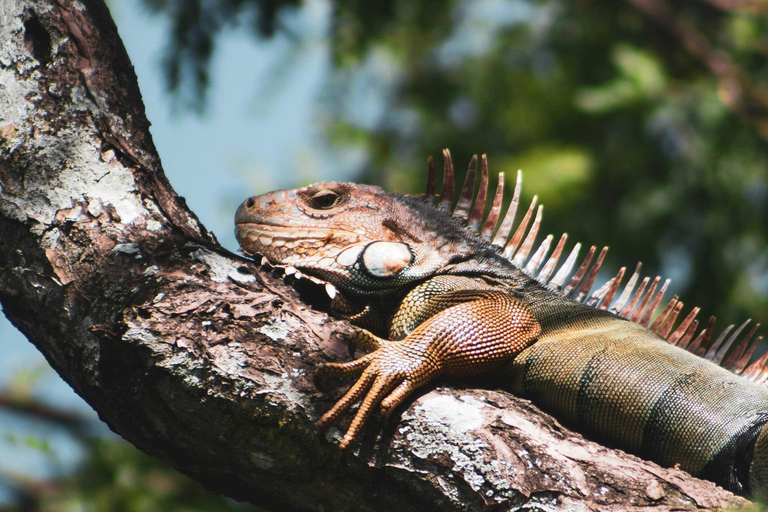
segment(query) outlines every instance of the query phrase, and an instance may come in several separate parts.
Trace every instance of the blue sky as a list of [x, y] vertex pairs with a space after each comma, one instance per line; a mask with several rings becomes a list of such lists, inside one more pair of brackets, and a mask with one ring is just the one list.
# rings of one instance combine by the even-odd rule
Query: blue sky
[[133, 62], [151, 124], [151, 131], [167, 175], [178, 193], [186, 198], [190, 207], [228, 249], [236, 249], [232, 228], [232, 215], [236, 207], [246, 196], [278, 188], [292, 187], [321, 177], [322, 159], [326, 156], [317, 130], [315, 105], [328, 80], [330, 68], [330, 50], [324, 35], [329, 16], [328, 5], [322, 1], [309, 2], [305, 16], [291, 19], [292, 23], [300, 25], [303, 38], [295, 43], [280, 35], [269, 41], [258, 41], [242, 31], [229, 31], [221, 37], [212, 61], [211, 82], [205, 113], [199, 116], [191, 112], [178, 112], [166, 92], [161, 69], [162, 48], [167, 30], [165, 20], [150, 17], [136, 0], [112, 0], [111, 9], [121, 36]]

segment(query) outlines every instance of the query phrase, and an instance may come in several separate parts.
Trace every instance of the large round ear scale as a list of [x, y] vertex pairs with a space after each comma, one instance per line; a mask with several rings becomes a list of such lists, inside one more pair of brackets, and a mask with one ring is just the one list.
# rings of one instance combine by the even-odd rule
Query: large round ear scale
[[369, 244], [363, 251], [361, 260], [365, 269], [371, 276], [381, 278], [390, 277], [395, 275], [408, 265], [412, 261], [413, 257], [411, 250], [406, 244], [399, 242], [391, 242], [379, 241]]

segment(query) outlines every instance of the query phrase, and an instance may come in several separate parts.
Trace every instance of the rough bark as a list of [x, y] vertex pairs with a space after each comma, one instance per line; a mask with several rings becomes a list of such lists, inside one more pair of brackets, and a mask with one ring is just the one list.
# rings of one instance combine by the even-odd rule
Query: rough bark
[[132, 68], [105, 6], [98, 0], [7, 0], [0, 3], [0, 298], [5, 312], [71, 386], [93, 406], [113, 430], [149, 454], [160, 457], [214, 490], [278, 510], [517, 510], [521, 508], [579, 510], [683, 510], [747, 506], [749, 502], [675, 469], [665, 469], [580, 438], [528, 403], [501, 391], [442, 386], [420, 396], [388, 423], [373, 422], [346, 462], [339, 459], [335, 444], [340, 432], [332, 430], [330, 443], [315, 433], [314, 422], [341, 391], [318, 392], [312, 384], [311, 371], [317, 362], [348, 359], [343, 333], [349, 328], [304, 304], [296, 291], [268, 271], [221, 248], [168, 185], [152, 142]]

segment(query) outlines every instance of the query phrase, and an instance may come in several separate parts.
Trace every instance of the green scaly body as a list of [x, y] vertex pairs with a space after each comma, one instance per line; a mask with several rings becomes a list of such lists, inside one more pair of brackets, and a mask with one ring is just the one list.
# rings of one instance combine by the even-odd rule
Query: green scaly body
[[[572, 311], [570, 320], [550, 309], [550, 314], [535, 315], [542, 325], [542, 332], [537, 342], [520, 353], [508, 366], [511, 384], [507, 389], [532, 401], [566, 423], [602, 441], [666, 466], [678, 465], [689, 473], [707, 479], [736, 492], [748, 493], [749, 469], [755, 439], [768, 419], [768, 390], [667, 342], [643, 327], [610, 314], [590, 315]], [[534, 303], [531, 310], [539, 311]]]

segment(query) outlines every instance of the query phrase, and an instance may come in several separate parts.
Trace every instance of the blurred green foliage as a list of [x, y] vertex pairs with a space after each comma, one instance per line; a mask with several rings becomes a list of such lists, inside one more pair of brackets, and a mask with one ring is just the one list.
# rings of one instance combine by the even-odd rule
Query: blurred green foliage
[[47, 508], [52, 512], [65, 512], [71, 510], [90, 510], [102, 512], [139, 511], [146, 512], [201, 512], [210, 511], [233, 512], [255, 512], [263, 509], [250, 505], [237, 503], [222, 496], [205, 490], [202, 486], [171, 468], [144, 454], [132, 446], [122, 441], [96, 440], [89, 459], [72, 480], [73, 485], [66, 487], [62, 495], [55, 498]]
[[76, 473], [68, 477], [48, 482], [30, 481], [19, 479], [15, 482], [20, 504], [19, 511], [71, 512], [77, 511], [122, 512], [256, 512], [265, 510], [252, 505], [235, 502], [218, 494], [205, 490], [201, 485], [155, 459], [144, 454], [123, 440], [88, 439], [89, 456]]
[[[13, 464], [0, 467], [0, 512], [263, 512], [262, 507], [236, 502], [204, 488], [198, 483], [155, 458], [150, 457], [117, 436], [105, 437], [98, 418], [41, 401], [45, 377], [51, 377], [52, 369], [46, 365], [33, 365], [27, 369], [17, 371], [11, 383], [0, 390], [0, 405], [5, 423], [0, 423], [0, 441], [18, 449], [4, 452], [19, 457], [44, 474], [31, 474], [28, 468]], [[82, 459], [75, 469], [66, 460], [71, 459], [72, 451], [81, 452]]]
[[[335, 54], [336, 76], [325, 95], [326, 132], [332, 144], [366, 149], [369, 160], [359, 179], [399, 192], [422, 191], [426, 156], [449, 146], [456, 162], [467, 162], [474, 152], [487, 152], [493, 171], [504, 171], [511, 186], [520, 167], [524, 170], [525, 194], [537, 193], [546, 206], [544, 227], [549, 233], [570, 232], [572, 240], [611, 246], [608, 269], [642, 260], [648, 273], [673, 276], [673, 288], [689, 302], [732, 323], [746, 317], [768, 319], [768, 15], [768, 2], [757, 0], [674, 2], [667, 0], [629, 0], [609, 3], [580, 0], [377, 1], [336, 0], [329, 35]], [[167, 58], [170, 88], [181, 100], [204, 106], [209, 53], [195, 50], [214, 47], [217, 35], [232, 24], [252, 25], [255, 37], [268, 37], [285, 28], [285, 22], [301, 3], [248, 0], [145, 0], [146, 4], [171, 21]], [[390, 76], [386, 112], [373, 123], [360, 121], [349, 105], [360, 99], [351, 85], [361, 74], [376, 82], [377, 74]]]

